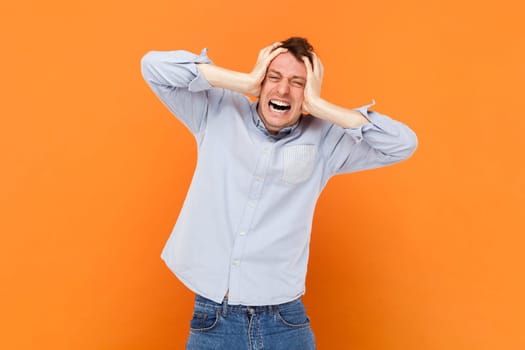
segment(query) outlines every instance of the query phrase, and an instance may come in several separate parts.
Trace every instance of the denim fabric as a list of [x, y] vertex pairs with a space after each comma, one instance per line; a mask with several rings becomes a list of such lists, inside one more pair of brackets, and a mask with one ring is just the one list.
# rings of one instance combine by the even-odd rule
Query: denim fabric
[[315, 340], [305, 308], [300, 298], [287, 303], [269, 306], [258, 306], [228, 305], [226, 298], [222, 305], [198, 295], [196, 295], [193, 315], [190, 325], [190, 334], [186, 346], [186, 350], [302, 350], [310, 350], [315, 349]]

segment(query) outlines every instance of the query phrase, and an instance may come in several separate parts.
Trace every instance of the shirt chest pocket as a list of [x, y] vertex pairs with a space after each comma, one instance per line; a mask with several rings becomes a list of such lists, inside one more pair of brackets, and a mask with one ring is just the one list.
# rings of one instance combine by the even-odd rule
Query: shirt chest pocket
[[292, 184], [297, 184], [305, 181], [310, 178], [314, 169], [317, 150], [316, 145], [291, 145], [285, 147], [282, 153], [283, 165], [283, 172], [282, 179], [285, 183]]

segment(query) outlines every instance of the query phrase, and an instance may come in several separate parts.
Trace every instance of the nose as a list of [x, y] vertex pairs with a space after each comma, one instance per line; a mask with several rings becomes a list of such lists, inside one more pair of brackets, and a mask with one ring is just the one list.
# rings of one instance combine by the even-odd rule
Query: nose
[[283, 80], [280, 81], [278, 86], [277, 89], [278, 93], [281, 95], [285, 95], [289, 93], [290, 89], [287, 81], [283, 79]]

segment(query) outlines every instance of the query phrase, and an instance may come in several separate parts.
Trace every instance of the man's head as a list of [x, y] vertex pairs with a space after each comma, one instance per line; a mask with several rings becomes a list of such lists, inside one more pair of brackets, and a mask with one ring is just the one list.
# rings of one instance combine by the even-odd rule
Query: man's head
[[287, 51], [278, 55], [269, 65], [264, 79], [261, 88], [258, 108], [258, 112], [266, 127], [271, 133], [275, 133], [285, 127], [295, 124], [299, 118], [301, 114], [307, 75], [305, 66], [301, 57], [306, 56], [312, 63], [312, 56], [313, 48], [306, 39], [296, 37], [292, 37], [282, 42], [275, 49], [282, 47], [287, 49]]

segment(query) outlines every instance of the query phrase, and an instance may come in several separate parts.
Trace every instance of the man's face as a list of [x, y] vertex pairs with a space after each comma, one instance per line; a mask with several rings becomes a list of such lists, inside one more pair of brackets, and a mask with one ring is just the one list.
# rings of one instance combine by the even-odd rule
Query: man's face
[[304, 96], [304, 89], [306, 82], [306, 68], [303, 62], [299, 62], [291, 53], [285, 52], [277, 56], [270, 64], [267, 70], [266, 76], [262, 84], [258, 108], [258, 112], [265, 125], [269, 132], [276, 133], [283, 128], [295, 124], [301, 115]]

